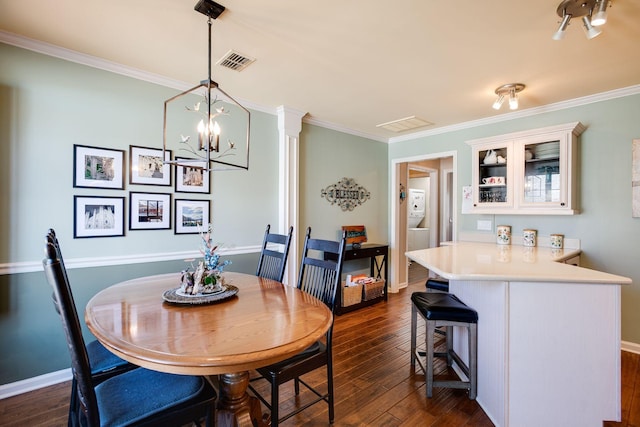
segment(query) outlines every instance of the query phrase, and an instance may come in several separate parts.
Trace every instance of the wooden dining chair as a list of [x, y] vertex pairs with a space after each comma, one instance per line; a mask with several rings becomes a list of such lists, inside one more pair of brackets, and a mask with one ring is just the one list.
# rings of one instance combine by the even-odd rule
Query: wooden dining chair
[[76, 393], [78, 408], [72, 415], [70, 426], [130, 426], [181, 425], [205, 419], [207, 425], [214, 425], [214, 407], [216, 395], [211, 385], [203, 377], [167, 374], [141, 368], [137, 368], [111, 377], [99, 383], [93, 377], [89, 357], [82, 333], [79, 319], [65, 267], [59, 256], [59, 246], [52, 231], [47, 234], [43, 264], [47, 280], [53, 289], [55, 307], [61, 318], [71, 358], [72, 373], [77, 386]]
[[[285, 235], [270, 233], [270, 225], [267, 225], [264, 237], [260, 256], [256, 272], [256, 276], [275, 280], [281, 283], [284, 276], [289, 250], [293, 230], [293, 226], [289, 228], [289, 232]], [[278, 248], [273, 246], [278, 244]]]
[[[93, 340], [85, 344], [91, 370], [92, 383], [97, 384], [111, 377], [135, 368], [136, 366], [120, 358], [106, 349], [98, 340]], [[79, 404], [77, 396], [77, 382], [73, 376], [69, 406], [68, 423], [69, 427], [73, 426], [72, 421], [77, 418], [77, 413], [79, 408]], [[56, 257], [59, 261], [63, 272], [67, 281], [68, 279], [59, 243], [54, 229], [49, 229], [45, 240], [55, 248]], [[59, 310], [59, 305], [56, 300], [56, 293], [54, 292], [52, 296], [56, 310]]]
[[[265, 379], [271, 383], [271, 398], [270, 402], [260, 395], [250, 383], [249, 387], [252, 391], [265, 405], [271, 411], [271, 426], [275, 426], [320, 401], [324, 401], [328, 404], [329, 424], [334, 422], [334, 409], [332, 349], [332, 324], [322, 341], [318, 341], [300, 353], [286, 360], [264, 367], [256, 369], [260, 376], [251, 380]], [[334, 312], [336, 293], [340, 285], [346, 238], [344, 232], [340, 242], [310, 238], [311, 228], [307, 228], [304, 246], [297, 285], [299, 289], [319, 299]], [[279, 416], [279, 386], [293, 379], [296, 397], [300, 392], [300, 383], [315, 395], [314, 399], [298, 407], [284, 416]], [[327, 391], [323, 393], [312, 387], [299, 377], [310, 372], [326, 366], [327, 378]], [[329, 258], [324, 254], [333, 254]]]

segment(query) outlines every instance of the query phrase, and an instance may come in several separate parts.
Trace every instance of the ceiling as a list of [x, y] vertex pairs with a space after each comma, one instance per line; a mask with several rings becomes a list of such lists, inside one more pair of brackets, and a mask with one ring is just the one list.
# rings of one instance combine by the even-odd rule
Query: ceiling
[[[511, 113], [506, 102], [499, 112], [491, 108], [497, 86], [515, 82], [527, 84], [520, 96], [520, 111], [640, 84], [640, 0], [612, 0], [608, 21], [599, 37], [587, 41], [578, 18], [571, 21], [564, 40], [551, 40], [560, 20], [555, 12], [560, 0], [492, 0], [459, 2], [427, 0], [401, 0], [383, 2], [376, 0], [219, 0], [227, 9], [213, 24], [213, 54], [214, 62], [231, 49], [257, 60], [240, 72], [213, 66], [213, 80], [234, 97], [271, 112], [281, 105], [308, 113], [309, 120], [382, 141], [404, 134], [377, 128], [378, 124], [414, 115], [434, 124], [417, 130], [424, 131]], [[207, 77], [207, 18], [193, 9], [198, 0], [0, 0], [0, 30], [51, 44], [193, 85]]]

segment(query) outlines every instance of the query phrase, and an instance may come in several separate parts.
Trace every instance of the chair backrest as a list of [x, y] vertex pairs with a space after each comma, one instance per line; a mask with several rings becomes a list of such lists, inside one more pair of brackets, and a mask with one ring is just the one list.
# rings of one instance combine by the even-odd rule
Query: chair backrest
[[[297, 287], [323, 301], [333, 312], [335, 307], [335, 299], [337, 290], [341, 283], [341, 275], [344, 256], [346, 236], [346, 232], [344, 232], [340, 241], [333, 241], [310, 238], [311, 228], [309, 227], [306, 233], [299, 274]], [[332, 254], [329, 258], [326, 254]]]
[[[267, 225], [263, 241], [261, 253], [256, 272], [256, 276], [267, 278], [281, 282], [284, 276], [289, 250], [293, 228], [291, 226], [287, 235], [270, 233], [270, 225]], [[282, 251], [276, 250], [273, 245], [280, 245]]]
[[80, 323], [67, 274], [62, 260], [60, 248], [54, 231], [50, 229], [46, 236], [45, 249], [45, 257], [42, 261], [46, 278], [53, 289], [53, 300], [55, 308], [61, 318], [71, 358], [71, 366], [73, 375], [77, 382], [78, 388], [78, 396], [82, 413], [86, 419], [86, 424], [90, 426], [99, 425], [99, 415], [95, 393], [93, 387], [90, 364], [83, 337]]

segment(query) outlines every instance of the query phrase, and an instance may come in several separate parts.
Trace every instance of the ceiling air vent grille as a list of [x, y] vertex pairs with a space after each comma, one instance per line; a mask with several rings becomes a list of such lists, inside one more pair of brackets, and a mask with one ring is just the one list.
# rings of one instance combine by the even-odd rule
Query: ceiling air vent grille
[[415, 116], [408, 117], [392, 121], [376, 125], [378, 127], [386, 129], [395, 132], [401, 132], [427, 126], [433, 125], [433, 123], [427, 121], [422, 119]]
[[255, 61], [255, 59], [242, 54], [236, 51], [230, 50], [219, 60], [216, 63], [216, 64], [232, 70], [238, 71], [242, 70]]

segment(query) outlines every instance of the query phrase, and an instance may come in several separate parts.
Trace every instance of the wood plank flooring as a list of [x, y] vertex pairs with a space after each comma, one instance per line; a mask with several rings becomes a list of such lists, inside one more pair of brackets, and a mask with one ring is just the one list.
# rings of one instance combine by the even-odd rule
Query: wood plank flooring
[[[470, 401], [463, 390], [435, 389], [433, 398], [426, 400], [423, 376], [410, 368], [409, 360], [410, 338], [410, 293], [416, 290], [423, 290], [427, 271], [414, 264], [410, 269], [410, 286], [397, 294], [390, 294], [388, 303], [384, 302], [336, 317], [334, 331], [335, 426], [492, 426], [491, 421], [475, 401]], [[20, 395], [0, 400], [0, 426], [66, 426], [70, 381]], [[640, 355], [622, 352], [622, 422], [604, 422], [605, 427], [625, 427], [640, 426]], [[286, 421], [283, 426], [326, 426], [328, 422], [326, 405], [320, 403]], [[281, 414], [297, 405], [292, 385], [288, 384], [281, 388]], [[326, 388], [325, 373], [323, 369], [304, 378], [314, 385]], [[444, 375], [453, 375], [442, 361], [436, 370]], [[302, 402], [309, 397], [307, 392], [302, 392], [298, 399]], [[266, 386], [258, 389], [266, 392]]]

